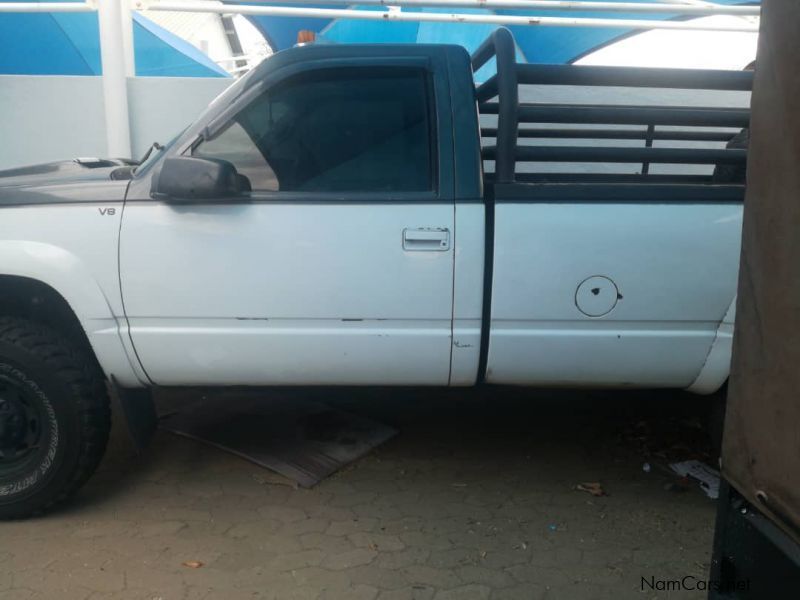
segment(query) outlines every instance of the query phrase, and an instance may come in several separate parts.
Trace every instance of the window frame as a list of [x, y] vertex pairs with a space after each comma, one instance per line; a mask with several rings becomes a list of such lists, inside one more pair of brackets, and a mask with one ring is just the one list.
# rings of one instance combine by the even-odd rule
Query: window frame
[[449, 200], [453, 198], [452, 120], [446, 63], [437, 56], [404, 56], [400, 57], [376, 57], [372, 58], [354, 57], [315, 60], [289, 65], [273, 73], [254, 85], [208, 123], [196, 137], [178, 149], [178, 154], [190, 156], [196, 146], [206, 140], [215, 138], [232, 125], [235, 117], [273, 87], [298, 75], [315, 71], [330, 70], [382, 68], [388, 70], [396, 68], [421, 70], [427, 75], [425, 83], [427, 99], [432, 185], [432, 189], [424, 191], [276, 191], [258, 190], [243, 193], [241, 197], [224, 200], [228, 202], [309, 202], [313, 203], [362, 202], [434, 201]]

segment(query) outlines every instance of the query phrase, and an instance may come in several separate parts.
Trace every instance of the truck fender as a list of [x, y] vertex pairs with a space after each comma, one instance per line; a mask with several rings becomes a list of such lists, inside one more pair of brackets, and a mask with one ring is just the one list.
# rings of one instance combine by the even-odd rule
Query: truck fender
[[732, 345], [736, 308], [736, 296], [735, 296], [718, 327], [715, 337], [705, 361], [698, 375], [690, 386], [686, 389], [690, 392], [706, 395], [715, 393], [729, 378], [732, 353]]
[[[120, 322], [114, 313], [112, 300], [106, 296], [101, 286], [82, 260], [64, 248], [43, 242], [16, 240], [0, 240], [0, 275], [16, 276], [36, 280], [48, 286], [61, 295], [76, 316], [84, 330], [97, 360], [107, 377], [113, 377], [123, 385], [131, 387], [142, 387], [148, 379], [136, 361], [130, 341], [120, 328]], [[108, 284], [105, 288], [119, 295], [118, 274], [115, 270], [108, 274]], [[121, 299], [116, 298], [117, 304], [121, 305]]]

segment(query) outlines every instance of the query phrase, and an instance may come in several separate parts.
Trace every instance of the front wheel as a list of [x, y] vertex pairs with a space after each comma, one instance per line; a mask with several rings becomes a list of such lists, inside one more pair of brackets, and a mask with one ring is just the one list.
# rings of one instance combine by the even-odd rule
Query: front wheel
[[104, 453], [110, 428], [110, 411], [108, 397], [101, 373], [94, 361], [55, 331], [38, 324], [17, 318], [1, 317], [0, 322], [0, 519], [22, 518], [39, 513], [64, 500], [77, 490], [94, 472]]

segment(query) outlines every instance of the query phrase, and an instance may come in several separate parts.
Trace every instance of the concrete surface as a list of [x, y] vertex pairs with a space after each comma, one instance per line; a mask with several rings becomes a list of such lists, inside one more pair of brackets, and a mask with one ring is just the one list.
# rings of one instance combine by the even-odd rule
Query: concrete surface
[[[161, 432], [146, 454], [137, 458], [122, 431], [115, 431], [108, 457], [93, 480], [68, 506], [35, 521], [0, 523], [0, 600], [311, 599], [388, 600], [704, 598], [703, 593], [642, 591], [641, 577], [668, 580], [685, 576], [706, 577], [713, 532], [714, 504], [695, 487], [677, 486], [659, 466], [671, 457], [705, 453], [698, 417], [705, 403], [703, 398], [673, 394], [570, 393], [487, 389], [482, 391], [356, 390], [281, 390], [255, 393], [311, 395], [400, 427], [401, 435], [312, 490], [295, 489], [253, 465], [194, 442]], [[609, 495], [599, 498], [575, 489], [577, 483], [599, 481]], [[159, 403], [169, 409], [200, 390], [163, 395]], [[641, 467], [646, 460], [653, 466], [648, 474]]]

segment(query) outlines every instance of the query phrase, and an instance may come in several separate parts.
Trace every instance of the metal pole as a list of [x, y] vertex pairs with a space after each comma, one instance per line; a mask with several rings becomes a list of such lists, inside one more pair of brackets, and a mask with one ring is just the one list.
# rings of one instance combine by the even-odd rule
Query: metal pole
[[708, 6], [714, 3], [703, 0], [662, 0], [665, 2], [678, 5], [703, 6]]
[[574, 18], [485, 14], [439, 13], [376, 11], [345, 9], [326, 9], [277, 6], [234, 5], [230, 4], [219, 5], [203, 2], [180, 2], [136, 0], [134, 7], [139, 10], [187, 12], [207, 12], [221, 14], [241, 14], [279, 17], [302, 16], [311, 18], [336, 19], [373, 20], [409, 22], [440, 22], [493, 24], [500, 25], [621, 28], [648, 30], [673, 30], [720, 31], [758, 33], [758, 26], [750, 23], [734, 24], [713, 24], [704, 22], [684, 21], [658, 21], [604, 18]]
[[125, 71], [126, 77], [135, 77], [135, 53], [133, 37], [133, 18], [131, 4], [131, 0], [120, 0], [121, 4], [121, 17], [122, 37], [123, 51], [125, 62]]
[[86, 12], [91, 12], [97, 9], [92, 2], [90, 1], [84, 3], [62, 2], [16, 2], [0, 3], [0, 12], [38, 13], [61, 12], [67, 13]]
[[120, 0], [98, 0], [98, 15], [102, 69], [102, 77], [104, 101], [107, 150], [109, 156], [122, 158], [131, 157], [130, 128], [123, 42], [122, 23]]
[[[536, 0], [357, 0], [316, 0], [313, 4], [353, 6], [351, 5], [429, 7], [540, 10], [647, 13], [666, 13], [688, 15], [716, 15], [759, 16], [761, 6], [728, 6], [709, 3], [687, 3], [691, 0], [665, 0], [660, 3], [645, 4], [641, 3], [623, 2]], [[308, 4], [310, 0], [250, 0], [254, 3], [265, 5], [283, 5]]]
[[[623, 2], [605, 2], [580, 0], [572, 1], [546, 0], [364, 0], [356, 3], [360, 5], [439, 7], [500, 9], [585, 11], [604, 12], [669, 13], [712, 15], [759, 16], [761, 6], [726, 6], [698, 0], [663, 0], [659, 3], [646, 4]], [[96, 10], [94, 3], [100, 0], [87, 0], [87, 3], [47, 2], [12, 2], [0, 3], [0, 12], [90, 12]], [[264, 4], [306, 4], [309, 0], [252, 0]], [[352, 0], [319, 0], [314, 4], [343, 5], [353, 5]], [[122, 0], [129, 3], [135, 1], [137, 10], [145, 10], [153, 5], [146, 0]]]

